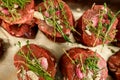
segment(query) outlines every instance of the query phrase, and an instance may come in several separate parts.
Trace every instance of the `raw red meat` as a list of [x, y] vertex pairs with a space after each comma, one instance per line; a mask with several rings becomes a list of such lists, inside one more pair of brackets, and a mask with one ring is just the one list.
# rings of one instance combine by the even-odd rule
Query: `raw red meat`
[[[64, 16], [62, 15], [62, 11], [58, 10], [58, 11], [56, 10], [60, 8], [57, 7], [59, 6], [57, 1], [60, 1], [58, 0], [53, 0], [55, 1], [51, 1], [55, 4], [53, 6], [55, 7], [56, 11], [56, 15], [59, 15], [61, 17], [57, 19], [59, 20], [57, 21], [59, 21], [61, 26], [60, 27], [62, 26], [62, 32], [68, 37], [69, 37], [71, 30], [71, 29], [74, 25], [74, 21], [72, 13], [69, 7], [65, 2], [62, 1], [58, 2], [63, 4], [63, 8], [65, 9], [63, 9], [65, 13], [65, 17], [67, 18], [68, 24], [69, 25], [71, 26], [69, 27], [64, 24], [65, 21], [63, 21]], [[58, 31], [57, 31], [55, 26], [51, 25], [48, 25], [45, 20], [37, 19], [35, 20], [36, 24], [38, 24], [39, 30], [40, 30], [51, 40], [57, 42], [65, 42], [65, 39], [63, 37], [62, 33], [61, 33]], [[44, 2], [43, 2], [41, 3], [37, 6], [36, 6], [35, 10], [38, 11], [39, 11], [40, 7], [41, 8], [41, 12], [45, 15], [42, 16], [47, 16], [49, 18], [54, 16], [49, 15], [51, 14], [46, 13], [46, 9], [44, 5], [46, 3]], [[48, 3], [47, 5], [49, 5]], [[56, 30], [56, 32], [54, 31]]]
[[[77, 42], [81, 42], [83, 44], [87, 46], [97, 46], [97, 45], [110, 43], [115, 38], [115, 34], [116, 28], [118, 22], [117, 17], [112, 24], [112, 25], [109, 31], [108, 30], [108, 34], [107, 31], [108, 27], [110, 27], [110, 24], [112, 19], [114, 15], [108, 8], [104, 9], [106, 8], [102, 5], [95, 5], [90, 9], [89, 9], [83, 13], [82, 18], [81, 16], [77, 22], [76, 22], [77, 24], [76, 29], [81, 35], [76, 34], [78, 33], [74, 33], [74, 36]], [[108, 11], [111, 14], [111, 19], [109, 16], [108, 15]], [[99, 16], [102, 16], [102, 20], [100, 20], [101, 17]], [[107, 34], [107, 35], [105, 39], [106, 32]], [[102, 22], [102, 26], [98, 26], [101, 25]], [[103, 12], [104, 11], [106, 12]]]
[[[87, 64], [85, 62], [86, 59], [91, 57], [92, 56], [96, 56], [98, 58], [98, 62], [96, 63], [99, 69], [101, 69], [99, 73], [100, 73], [99, 75], [99, 79], [97, 80], [106, 80], [107, 76], [108, 76], [107, 69], [106, 61], [98, 54], [88, 49], [84, 49], [76, 47], [74, 48], [73, 48], [69, 50], [66, 51], [66, 54], [63, 54], [61, 58], [60, 59], [60, 69], [64, 77], [64, 80], [83, 80], [83, 75], [85, 79], [86, 78], [87, 78], [89, 77], [85, 76], [84, 71], [83, 73], [82, 69], [81, 65]], [[76, 62], [74, 65], [73, 63], [70, 59], [70, 58], [75, 61], [79, 61], [81, 62]], [[87, 74], [86, 72], [87, 75], [89, 71], [89, 70], [90, 69], [86, 69]], [[76, 69], [78, 69], [77, 71], [76, 73]], [[67, 56], [68, 54], [69, 56], [69, 57]], [[93, 74], [95, 74], [94, 72]]]
[[13, 36], [25, 38], [31, 39], [35, 38], [36, 34], [38, 30], [38, 28], [36, 24], [31, 22], [31, 24], [25, 24], [27, 23], [21, 24], [15, 24], [11, 25], [3, 21], [2, 22], [1, 26], [10, 34]]
[[[30, 2], [26, 3], [27, 4], [23, 7], [25, 8], [20, 9], [22, 8], [18, 9], [17, 8], [17, 12], [20, 14], [20, 18], [16, 19], [12, 19], [14, 18], [10, 16], [12, 15], [4, 15], [6, 16], [0, 15], [0, 19], [4, 20], [5, 22], [10, 24], [13, 25], [11, 24], [16, 24], [29, 23], [29, 20], [30, 22], [33, 18], [34, 10], [34, 0], [30, 0]], [[0, 2], [1, 4], [1, 0]]]
[[[15, 53], [14, 59], [14, 63], [15, 67], [19, 70], [21, 69], [21, 66], [23, 66], [25, 71], [26, 71], [26, 72], [30, 70], [27, 65], [26, 63], [27, 63], [25, 58], [24, 57], [19, 55], [19, 51], [23, 50], [21, 51], [26, 55], [28, 55], [29, 53], [31, 58], [31, 59], [35, 59], [33, 58], [33, 54], [36, 58], [37, 59], [45, 57], [43, 58], [47, 59], [48, 64], [48, 68], [46, 70], [51, 76], [53, 79], [56, 73], [56, 66], [55, 62], [56, 64], [55, 58], [49, 51], [45, 49], [34, 44], [29, 44], [29, 49], [27, 45], [23, 46], [17, 53], [16, 55]], [[46, 79], [42, 76], [38, 76], [39, 78], [39, 80], [44, 80]], [[21, 80], [20, 73], [19, 71], [18, 76], [19, 80]], [[26, 77], [26, 78], [31, 78], [26, 74], [25, 73]], [[29, 51], [33, 52], [30, 54], [29, 52]], [[41, 63], [40, 65], [42, 65]], [[28, 80], [30, 79], [26, 79]]]
[[115, 80], [120, 80], [120, 51], [117, 52], [113, 55], [109, 57], [108, 62], [108, 69], [110, 74], [113, 78]]

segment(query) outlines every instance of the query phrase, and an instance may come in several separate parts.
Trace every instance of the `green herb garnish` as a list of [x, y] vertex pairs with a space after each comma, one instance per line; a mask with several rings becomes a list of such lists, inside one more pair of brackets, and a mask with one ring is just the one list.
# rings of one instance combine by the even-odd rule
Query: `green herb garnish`
[[23, 7], [27, 4], [26, 3], [30, 2], [30, 0], [1, 0], [2, 2], [1, 6], [2, 6], [11, 10], [12, 9], [13, 9], [15, 4], [19, 6], [21, 8], [25, 8]]
[[99, 59], [96, 55], [96, 54], [93, 55], [86, 58], [85, 61], [83, 61], [82, 54], [79, 55], [79, 60], [78, 58], [74, 60], [73, 60], [68, 53], [64, 50], [63, 50], [66, 55], [70, 60], [72, 64], [77, 66], [78, 64], [80, 68], [80, 69], [83, 73], [85, 76], [84, 75], [83, 80], [86, 80], [87, 78], [88, 73], [86, 72], [90, 71], [93, 72], [92, 78], [94, 79], [92, 80], [95, 80], [97, 78], [97, 74], [98, 75], [100, 70], [101, 70], [103, 69], [99, 69], [98, 63]]
[[[53, 79], [50, 74], [41, 67], [41, 65], [38, 60], [32, 52], [32, 50], [31, 50], [29, 45], [29, 41], [27, 41], [27, 47], [29, 50], [27, 54], [26, 54], [21, 50], [18, 52], [18, 55], [23, 56], [21, 57], [25, 58], [26, 62], [26, 64], [29, 70], [33, 71], [37, 76], [41, 76], [46, 80], [53, 80]], [[18, 42], [18, 46], [21, 48], [21, 42]], [[34, 58], [34, 63], [33, 61]]]
[[[113, 16], [111, 10], [108, 10], [106, 13], [107, 6], [105, 2], [104, 5], [104, 9], [99, 11], [99, 18], [98, 25], [97, 26], [93, 26], [93, 22], [92, 24], [91, 21], [85, 21], [88, 25], [87, 26], [87, 30], [88, 30], [94, 33], [96, 37], [95, 41], [93, 45], [94, 47], [98, 39], [101, 39], [103, 44], [104, 44], [106, 40], [111, 41], [112, 41], [110, 34], [109, 36], [109, 31], [110, 31], [113, 24], [116, 19], [116, 17], [120, 12], [119, 10], [115, 15], [116, 16]], [[104, 15], [107, 15], [108, 17], [108, 21], [109, 19], [110, 23], [104, 23], [103, 25], [102, 21], [104, 17]], [[113, 35], [115, 35], [116, 31], [115, 29], [113, 32]], [[105, 32], [104, 30], [105, 28]]]
[[85, 60], [85, 64], [90, 70], [97, 71], [99, 69], [97, 64], [99, 60], [99, 58], [95, 56], [91, 56], [89, 57]]
[[[97, 78], [98, 72], [102, 69], [99, 69], [98, 64], [99, 59], [96, 55], [96, 54], [93, 56], [89, 56], [89, 57], [85, 59], [85, 61], [83, 65], [84, 69], [83, 67], [84, 71], [86, 68], [86, 71], [83, 72], [86, 74], [88, 73], [86, 73], [87, 71], [87, 69], [93, 72], [92, 78], [94, 79], [92, 80], [95, 80]], [[87, 77], [84, 77], [85, 80]]]
[[100, 10], [99, 15], [100, 13], [99, 17], [99, 21], [98, 24], [96, 37], [97, 37], [93, 45], [93, 47], [96, 43], [96, 42], [100, 35], [103, 29], [103, 25], [102, 22], [103, 16], [105, 13], [106, 6], [105, 8], [104, 6], [104, 10]]
[[[52, 8], [50, 12], [49, 10], [50, 14], [54, 14], [52, 15], [53, 17], [52, 18], [53, 24], [55, 27], [54, 26], [54, 31], [56, 34], [56, 30], [61, 34], [66, 41], [71, 42], [67, 35], [65, 35], [63, 31], [61, 30], [63, 30], [60, 25], [59, 23], [58, 25], [57, 19], [61, 18], [57, 16], [56, 15], [56, 7], [54, 7], [54, 4], [53, 1], [49, 2], [49, 4], [51, 7]], [[58, 9], [60, 8], [59, 12], [60, 10], [63, 14], [63, 9], [62, 11], [63, 8], [63, 3], [60, 2], [61, 5], [62, 4], [61, 6], [60, 4]], [[64, 14], [64, 16], [67, 16], [65, 14]], [[61, 10], [61, 8], [62, 8], [62, 9]], [[64, 18], [65, 18], [65, 17], [64, 17]]]
[[[57, 6], [55, 5], [53, 0], [47, 0], [49, 1], [43, 0], [44, 2], [44, 7], [46, 8], [46, 12], [50, 15], [50, 17], [46, 17], [43, 13], [44, 19], [44, 20], [48, 22], [52, 25], [53, 25], [54, 30], [53, 34], [54, 40], [55, 42], [55, 37], [57, 32], [61, 34], [61, 35], [64, 39], [65, 41], [70, 42], [71, 42], [70, 37], [69, 39], [68, 35], [63, 32], [63, 28], [65, 25], [65, 28], [69, 29], [78, 33], [73, 27], [74, 26], [71, 26], [69, 22], [67, 17], [66, 12], [64, 9], [64, 5], [61, 1], [57, 0]], [[38, 12], [42, 13], [41, 10]], [[57, 16], [57, 12], [58, 10], [58, 14]], [[58, 23], [59, 20], [60, 23]]]
[[[20, 16], [20, 15], [17, 11], [19, 8], [22, 9], [25, 7], [26, 3], [30, 2], [30, 0], [1, 0], [1, 2], [0, 7], [4, 9], [7, 9], [8, 10], [8, 14], [12, 17], [12, 20], [18, 19]], [[0, 11], [0, 15], [2, 15], [6, 16], [6, 14], [5, 14], [1, 12]]]

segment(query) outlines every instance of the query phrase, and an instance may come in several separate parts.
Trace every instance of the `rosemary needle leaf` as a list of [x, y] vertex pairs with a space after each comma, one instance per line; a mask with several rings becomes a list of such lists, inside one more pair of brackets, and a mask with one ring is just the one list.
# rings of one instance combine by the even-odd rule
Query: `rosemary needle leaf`
[[99, 69], [97, 65], [97, 63], [99, 59], [100, 58], [98, 58], [95, 56], [90, 56], [92, 57], [88, 57], [85, 61], [86, 66], [87, 65], [90, 70], [94, 70], [95, 71]]

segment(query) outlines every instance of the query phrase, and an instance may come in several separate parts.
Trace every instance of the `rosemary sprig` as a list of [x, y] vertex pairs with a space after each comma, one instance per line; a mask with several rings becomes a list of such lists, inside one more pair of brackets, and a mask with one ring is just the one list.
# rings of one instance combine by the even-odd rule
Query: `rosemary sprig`
[[[32, 50], [31, 50], [29, 45], [29, 41], [27, 41], [27, 46], [28, 50], [29, 50], [27, 54], [23, 54], [25, 53], [21, 50], [18, 52], [18, 55], [23, 56], [21, 57], [25, 58], [27, 67], [37, 75], [40, 76], [44, 77], [45, 80], [53, 80], [53, 79], [50, 74], [41, 67], [41, 65], [35, 56], [32, 52]], [[21, 43], [19, 40], [18, 45], [21, 49], [21, 47]], [[34, 64], [33, 62], [30, 56], [32, 56], [34, 60]]]

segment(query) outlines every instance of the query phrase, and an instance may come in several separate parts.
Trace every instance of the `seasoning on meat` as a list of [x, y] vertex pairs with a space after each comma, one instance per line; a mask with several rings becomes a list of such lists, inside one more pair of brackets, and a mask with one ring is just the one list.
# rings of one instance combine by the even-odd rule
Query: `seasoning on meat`
[[26, 45], [22, 47], [21, 47], [21, 43], [19, 41], [19, 46], [22, 48], [16, 53], [18, 54], [15, 54], [14, 59], [14, 63], [15, 67], [19, 70], [18, 71], [17, 75], [19, 80], [30, 80], [28, 79], [32, 80], [30, 79], [35, 80], [35, 79], [38, 80], [54, 80], [54, 77], [56, 73], [56, 62], [54, 56], [47, 50], [45, 50], [45, 49], [34, 44], [31, 44], [27, 43], [27, 45]]
[[114, 15], [112, 11], [108, 8], [107, 9], [107, 5], [105, 3], [103, 7], [103, 5], [93, 5], [91, 9], [89, 9], [83, 13], [82, 17], [80, 18], [79, 19], [77, 22], [76, 30], [82, 35], [79, 35], [75, 33], [74, 32], [74, 36], [77, 42], [81, 42], [83, 44], [87, 46], [93, 46], [91, 47], [96, 46], [102, 44], [104, 44], [112, 42], [114, 40], [116, 32], [116, 27], [118, 22], [118, 18], [117, 20], [116, 15], [117, 15], [120, 13], [118, 12]]
[[64, 80], [105, 80], [107, 77], [108, 76], [107, 69], [106, 61], [98, 54], [88, 49], [84, 49], [76, 47], [74, 48], [73, 48], [69, 50], [65, 51], [65, 55], [64, 53], [60, 59], [60, 69], [64, 77]]
[[71, 42], [69, 38], [70, 33], [75, 30], [74, 27], [74, 21], [72, 13], [70, 9], [66, 3], [61, 0], [43, 0], [45, 1], [41, 3], [37, 6], [36, 7], [35, 11], [34, 16], [36, 19], [36, 23], [37, 23], [39, 28], [49, 39], [54, 41], [57, 42], [64, 42], [66, 41]]

